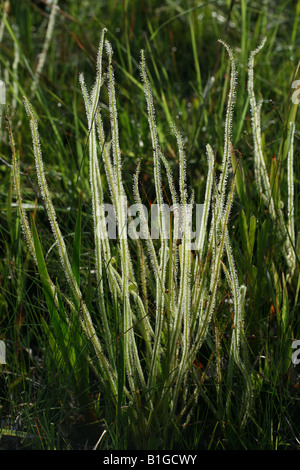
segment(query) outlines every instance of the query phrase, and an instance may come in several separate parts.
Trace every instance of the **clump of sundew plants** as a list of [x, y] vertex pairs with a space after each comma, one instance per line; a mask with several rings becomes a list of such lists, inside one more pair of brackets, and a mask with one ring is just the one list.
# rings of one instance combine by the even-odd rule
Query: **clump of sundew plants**
[[[47, 213], [64, 273], [71, 292], [71, 298], [66, 297], [66, 305], [59, 301], [59, 289], [49, 275], [39, 244], [37, 232], [31, 228], [23, 207], [18, 160], [11, 125], [9, 129], [13, 158], [13, 177], [23, 232], [32, 255], [40, 272], [52, 315], [58, 317], [64, 309], [66, 335], [71, 337], [74, 317], [94, 349], [94, 355], [89, 359], [97, 373], [100, 389], [105, 388], [105, 400], [122, 415], [119, 419], [127, 421], [137, 443], [141, 437], [143, 445], [152, 436], [168, 432], [168, 423], [186, 426], [202, 392], [200, 379], [195, 372], [193, 364], [208, 334], [218, 294], [218, 285], [222, 268], [229, 283], [234, 301], [234, 313], [227, 379], [231, 382], [234, 366], [238, 367], [245, 380], [245, 395], [242, 400], [240, 423], [245, 424], [251, 404], [251, 381], [240, 354], [241, 344], [244, 340], [243, 313], [246, 288], [239, 285], [227, 227], [234, 193], [234, 176], [227, 196], [226, 189], [231, 151], [230, 140], [236, 77], [235, 61], [230, 48], [226, 45], [232, 65], [230, 93], [226, 118], [222, 173], [216, 182], [212, 147], [207, 145], [209, 168], [202, 220], [195, 257], [192, 253], [190, 229], [193, 196], [188, 194], [186, 183], [186, 160], [182, 138], [173, 124], [172, 128], [177, 140], [179, 155], [179, 198], [168, 164], [160, 148], [156, 126], [154, 105], [143, 50], [141, 54], [140, 69], [144, 87], [153, 153], [155, 190], [158, 209], [159, 239], [156, 248], [149, 231], [139, 190], [138, 171], [134, 179], [134, 196], [140, 212], [145, 234], [145, 247], [141, 245], [139, 237], [133, 249], [141, 251], [140, 264], [133, 259], [125, 232], [126, 207], [118, 127], [118, 120], [112, 59], [113, 52], [103, 29], [98, 53], [96, 81], [90, 93], [86, 88], [83, 75], [79, 76], [87, 114], [89, 137], [89, 167], [95, 246], [96, 293], [101, 327], [98, 331], [83, 296], [79, 280], [75, 275], [59, 225], [46, 179], [36, 117], [28, 100], [24, 96], [24, 105], [29, 118], [39, 187]], [[103, 187], [98, 157], [102, 157], [118, 229], [116, 254], [119, 258], [113, 257], [105, 221]], [[106, 142], [99, 100], [100, 92], [103, 85], [102, 60], [104, 41], [108, 58], [107, 72], [111, 142]], [[161, 178], [163, 163], [167, 170], [171, 195], [175, 209], [172, 235], [167, 238]], [[179, 205], [183, 208], [182, 241], [179, 249], [178, 244]], [[149, 291], [155, 311], [150, 315], [148, 303]], [[208, 240], [205, 235], [211, 211], [211, 221]], [[222, 259], [224, 251], [228, 258], [228, 269]], [[101, 151], [98, 156], [96, 130]], [[140, 286], [137, 276], [140, 272], [142, 277]], [[230, 396], [226, 404], [230, 409]], [[126, 410], [122, 412], [119, 401]]]
[[[34, 263], [33, 282], [40, 283], [39, 294], [43, 299], [43, 307], [30, 305], [44, 344], [45, 367], [55, 368], [59, 384], [63, 384], [65, 405], [51, 414], [51, 422], [41, 424], [29, 405], [22, 419], [27, 425], [15, 437], [36, 441], [28, 422], [32, 420], [38, 430], [38, 440], [43, 448], [59, 447], [69, 438], [64, 425], [55, 433], [56, 419], [65, 424], [69, 399], [84, 423], [96, 423], [99, 448], [124, 448], [157, 449], [170, 447], [195, 448], [245, 448], [253, 430], [262, 435], [264, 427], [257, 414], [264, 411], [269, 428], [265, 442], [280, 442], [277, 433], [283, 421], [295, 433], [277, 384], [290, 373], [291, 345], [297, 334], [295, 319], [299, 287], [299, 274], [294, 207], [294, 178], [295, 116], [291, 111], [288, 116], [288, 130], [280, 150], [281, 170], [286, 159], [287, 177], [287, 211], [282, 200], [280, 182], [274, 161], [269, 174], [264, 153], [261, 126], [262, 99], [257, 104], [254, 80], [254, 59], [266, 42], [265, 38], [249, 55], [247, 74], [251, 120], [254, 184], [262, 203], [264, 217], [259, 228], [257, 218], [249, 212], [243, 160], [233, 146], [233, 123], [239, 85], [238, 63], [230, 46], [223, 39], [218, 42], [227, 54], [228, 89], [225, 100], [223, 141], [218, 164], [213, 140], [206, 143], [207, 174], [202, 198], [199, 230], [192, 239], [196, 193], [188, 182], [189, 162], [188, 146], [174, 121], [168, 124], [176, 146], [176, 167], [167, 156], [161, 138], [160, 125], [144, 50], [140, 52], [136, 81], [140, 79], [139, 93], [144, 95], [144, 119], [148, 126], [149, 146], [152, 150], [151, 201], [145, 196], [144, 157], [137, 159], [135, 172], [129, 174], [122, 144], [113, 48], [107, 37], [110, 32], [103, 28], [101, 34], [96, 63], [96, 77], [92, 87], [87, 86], [83, 72], [78, 77], [87, 128], [86, 147], [89, 157], [85, 198], [91, 201], [90, 208], [83, 210], [80, 194], [71, 246], [62, 229], [62, 219], [53, 200], [46, 170], [48, 163], [43, 140], [39, 134], [39, 111], [24, 94], [22, 102], [27, 117], [19, 132], [29, 132], [37, 182], [36, 192], [53, 237], [50, 250], [45, 252], [36, 205], [29, 218], [22, 188], [24, 158], [20, 156], [15, 140], [14, 120], [7, 110], [4, 115], [11, 149], [11, 179], [18, 212], [18, 232], [22, 231], [27, 246], [25, 265], [20, 270], [27, 270], [31, 259]], [[271, 287], [270, 317], [276, 318], [262, 351], [257, 351], [262, 326], [255, 327], [256, 317], [249, 311], [258, 297], [259, 262]], [[283, 252], [281, 260], [266, 257], [269, 229]], [[91, 247], [86, 273], [83, 269], [84, 235], [82, 229], [88, 222]], [[230, 224], [234, 216], [239, 220], [241, 251], [232, 236]], [[157, 217], [154, 238], [150, 219], [155, 208]], [[56, 271], [48, 260], [50, 251], [56, 262]], [[236, 204], [243, 204], [243, 209], [236, 215]], [[271, 357], [281, 364], [277, 367], [269, 361]], [[15, 435], [8, 427], [2, 433]], [[271, 346], [274, 337], [279, 347]], [[254, 249], [258, 252], [255, 266]], [[289, 440], [297, 447], [297, 439]]]

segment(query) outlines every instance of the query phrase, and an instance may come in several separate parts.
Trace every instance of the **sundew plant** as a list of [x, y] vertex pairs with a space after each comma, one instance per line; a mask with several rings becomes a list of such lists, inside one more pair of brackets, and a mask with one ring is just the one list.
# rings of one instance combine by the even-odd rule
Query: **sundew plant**
[[[51, 196], [44, 170], [43, 142], [40, 143], [37, 118], [28, 98], [23, 99], [30, 126], [38, 185], [51, 227], [57, 252], [68, 288], [63, 291], [48, 271], [34, 219], [28, 220], [22, 199], [20, 164], [10, 120], [8, 124], [12, 153], [13, 180], [24, 237], [39, 272], [50, 316], [49, 325], [44, 324], [52, 348], [60, 359], [61, 367], [70, 368], [75, 378], [76, 387], [82, 391], [88, 384], [88, 368], [96, 376], [103, 409], [106, 428], [127, 429], [136, 447], [154, 446], [154, 435], [164, 442], [171, 427], [188, 426], [193, 414], [199, 416], [199, 398], [205, 401], [210, 409], [221, 420], [233, 418], [242, 429], [251, 415], [253, 396], [251, 369], [247, 364], [247, 348], [245, 330], [245, 304], [248, 289], [239, 280], [236, 263], [228, 228], [235, 191], [238, 166], [232, 168], [232, 125], [238, 76], [235, 57], [226, 42], [219, 41], [227, 52], [231, 69], [224, 128], [224, 140], [221, 169], [217, 171], [215, 163], [214, 142], [207, 143], [206, 150], [208, 168], [204, 201], [195, 201], [194, 191], [186, 184], [189, 156], [186, 152], [183, 138], [174, 123], [170, 123], [170, 134], [176, 139], [179, 165], [179, 179], [175, 182], [172, 169], [159, 142], [154, 101], [147, 69], [145, 53], [141, 50], [139, 68], [144, 93], [150, 139], [153, 152], [153, 177], [158, 218], [158, 238], [153, 240], [140, 186], [140, 176], [143, 170], [143, 158], [138, 164], [132, 179], [133, 196], [144, 236], [130, 239], [126, 236], [128, 215], [127, 198], [123, 180], [124, 167], [121, 150], [112, 47], [103, 28], [98, 52], [95, 84], [89, 90], [81, 73], [79, 78], [88, 129], [89, 175], [94, 247], [95, 302], [87, 304], [79, 272], [79, 260], [68, 252]], [[288, 159], [288, 221], [286, 225], [280, 208], [275, 207], [261, 147], [260, 122], [260, 102], [256, 104], [253, 79], [254, 57], [261, 47], [250, 54], [248, 89], [252, 114], [256, 183], [285, 242], [284, 251], [291, 278], [295, 270], [293, 195], [293, 142], [295, 127], [291, 126]], [[225, 285], [230, 294], [229, 334], [226, 353], [220, 342], [220, 333], [214, 322], [216, 307]], [[109, 193], [117, 228], [117, 239], [111, 239], [108, 231], [104, 197]], [[195, 243], [190, 236], [195, 202], [203, 203], [200, 229]], [[100, 104], [100, 94], [105, 87], [108, 98], [110, 120], [106, 123]], [[202, 371], [198, 366], [203, 348], [208, 348], [212, 353], [210, 364]], [[237, 377], [240, 384], [239, 398], [234, 400], [232, 391]], [[80, 240], [80, 225], [76, 225], [75, 244]], [[165, 209], [172, 204], [172, 215]], [[107, 69], [102, 65], [105, 54]], [[79, 361], [83, 361], [82, 368], [78, 368]]]
[[272, 191], [271, 183], [268, 174], [262, 148], [262, 142], [260, 116], [260, 112], [263, 101], [261, 98], [257, 104], [255, 96], [253, 74], [254, 62], [254, 58], [264, 46], [266, 39], [265, 37], [263, 41], [250, 55], [249, 62], [248, 90], [250, 101], [250, 105], [252, 116], [252, 125], [254, 149], [254, 162], [255, 178], [258, 189], [262, 195], [265, 205], [267, 206], [275, 228], [278, 233], [280, 238], [284, 240], [283, 247], [283, 252], [288, 268], [287, 280], [291, 281], [296, 268], [296, 252], [295, 248], [296, 244], [295, 238], [294, 215], [294, 201], [293, 162], [295, 125], [294, 121], [289, 123], [288, 151], [287, 162], [288, 196], [288, 209], [287, 213], [288, 221], [289, 222], [285, 223], [282, 209], [284, 205], [282, 201], [276, 201]]

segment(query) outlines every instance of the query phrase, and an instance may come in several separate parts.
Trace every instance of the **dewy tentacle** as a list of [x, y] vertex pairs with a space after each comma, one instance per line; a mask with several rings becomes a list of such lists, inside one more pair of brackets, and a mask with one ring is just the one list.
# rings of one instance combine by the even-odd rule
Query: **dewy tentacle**
[[52, 231], [57, 244], [61, 262], [66, 277], [71, 289], [81, 308], [83, 316], [81, 323], [86, 335], [93, 345], [103, 371], [110, 383], [115, 393], [116, 391], [116, 386], [113, 372], [109, 363], [104, 355], [100, 341], [96, 333], [90, 314], [84, 301], [81, 291], [73, 274], [65, 243], [58, 224], [55, 211], [50, 194], [45, 176], [40, 143], [39, 138], [37, 122], [30, 104], [24, 96], [24, 103], [26, 111], [30, 119], [30, 123], [37, 175], [42, 196], [47, 212]]

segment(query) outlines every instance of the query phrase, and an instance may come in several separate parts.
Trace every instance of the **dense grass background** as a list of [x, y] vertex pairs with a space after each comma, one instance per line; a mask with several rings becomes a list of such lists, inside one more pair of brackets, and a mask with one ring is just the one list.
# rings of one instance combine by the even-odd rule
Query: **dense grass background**
[[[224, 422], [224, 416], [215, 417], [200, 400], [197, 412], [186, 429], [173, 429], [164, 441], [155, 435], [148, 447], [187, 449], [291, 449], [299, 446], [300, 434], [299, 393], [299, 372], [291, 363], [292, 339], [300, 339], [299, 304], [299, 260], [292, 284], [285, 284], [286, 268], [279, 240], [255, 185], [249, 103], [247, 96], [247, 65], [249, 52], [267, 35], [267, 45], [256, 58], [255, 79], [256, 93], [263, 97], [262, 128], [267, 167], [272, 175], [277, 198], [287, 201], [286, 162], [282, 147], [287, 131], [288, 116], [291, 109], [291, 84], [294, 78], [300, 79], [298, 68], [300, 47], [298, 29], [300, 10], [300, 1], [212, 1], [201, 4], [195, 1], [61, 1], [45, 66], [36, 89], [31, 91], [37, 59], [43, 45], [49, 14], [46, 2], [16, 0], [11, 2], [4, 23], [4, 31], [0, 51], [0, 78], [7, 82], [7, 106], [16, 100], [15, 109], [1, 109], [10, 116], [21, 163], [23, 195], [35, 217], [49, 270], [63, 284], [61, 269], [53, 252], [53, 239], [37, 186], [28, 120], [22, 102], [23, 94], [28, 97], [37, 113], [47, 177], [66, 242], [72, 251], [80, 193], [82, 206], [82, 274], [86, 287], [86, 301], [93, 303], [93, 244], [88, 176], [87, 126], [78, 78], [79, 72], [84, 72], [88, 85], [93, 84], [96, 55], [100, 31], [105, 26], [113, 46], [119, 117], [120, 138], [126, 187], [131, 191], [132, 179], [138, 160], [143, 157], [142, 181], [145, 199], [153, 200], [152, 152], [138, 67], [140, 50], [144, 48], [156, 104], [157, 122], [161, 144], [176, 174], [178, 161], [174, 137], [170, 134], [169, 121], [175, 121], [186, 141], [189, 181], [195, 189], [197, 201], [202, 202], [207, 174], [205, 146], [208, 141], [214, 148], [217, 164], [221, 163], [225, 111], [229, 74], [228, 58], [217, 40], [222, 39], [231, 45], [238, 62], [238, 93], [233, 125], [233, 144], [237, 158], [241, 156], [242, 187], [236, 197], [229, 227], [240, 280], [247, 285], [246, 324], [250, 367], [255, 390], [255, 401], [251, 418], [243, 433], [239, 433], [235, 417]], [[70, 373], [59, 368], [47, 340], [41, 319], [48, 320], [43, 290], [21, 233], [11, 181], [11, 153], [5, 119], [1, 120], [0, 173], [0, 337], [7, 344], [7, 365], [0, 368], [0, 448], [90, 448], [95, 445], [105, 427], [108, 431], [98, 447], [106, 449], [136, 447], [126, 429], [118, 430], [114, 422], [114, 411], [104, 408], [101, 391], [91, 376], [88, 390], [76, 390]], [[214, 325], [219, 331], [226, 351], [226, 332], [230, 315], [227, 293], [219, 302], [214, 318]], [[299, 228], [299, 114], [295, 114], [295, 216], [296, 234]], [[247, 249], [247, 234], [255, 219], [252, 250]], [[201, 359], [204, 368], [214, 352], [207, 349]], [[16, 72], [13, 67], [16, 47], [21, 58]], [[109, 120], [105, 93], [101, 98], [101, 107]], [[239, 393], [238, 383], [232, 393], [238, 407]]]

